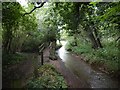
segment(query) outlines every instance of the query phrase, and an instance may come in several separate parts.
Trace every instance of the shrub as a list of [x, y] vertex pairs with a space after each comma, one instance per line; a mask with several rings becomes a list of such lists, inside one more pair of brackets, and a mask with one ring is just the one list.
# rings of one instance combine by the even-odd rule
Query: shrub
[[42, 66], [38, 69], [39, 75], [39, 77], [37, 78], [33, 78], [30, 80], [29, 81], [27, 85], [27, 88], [67, 88], [67, 85], [65, 81], [64, 80], [63, 76], [59, 73], [57, 72], [55, 68], [51, 65], [47, 64], [46, 64]]
[[3, 66], [8, 65], [18, 64], [19, 62], [25, 60], [26, 58], [26, 57], [20, 54], [15, 53], [17, 54], [9, 54], [3, 53], [2, 56], [2, 62]]

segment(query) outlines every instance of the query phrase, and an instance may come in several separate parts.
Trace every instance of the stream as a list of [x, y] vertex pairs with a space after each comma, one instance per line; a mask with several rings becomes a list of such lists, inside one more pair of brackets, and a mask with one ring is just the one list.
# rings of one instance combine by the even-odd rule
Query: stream
[[63, 41], [62, 42], [63, 45], [57, 52], [59, 56], [62, 60], [62, 61], [66, 68], [70, 70], [82, 83], [83, 88], [118, 88], [120, 85], [119, 86], [119, 81], [112, 78], [106, 74], [102, 72], [99, 70], [97, 70], [93, 68], [79, 57], [79, 56], [73, 54], [65, 50], [65, 46], [67, 42]]

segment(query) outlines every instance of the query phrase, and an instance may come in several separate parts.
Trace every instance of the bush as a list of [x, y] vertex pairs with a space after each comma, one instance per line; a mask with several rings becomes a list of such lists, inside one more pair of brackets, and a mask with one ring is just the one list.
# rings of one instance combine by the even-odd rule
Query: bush
[[20, 61], [26, 60], [26, 57], [20, 54], [15, 53], [17, 54], [9, 54], [3, 53], [2, 56], [2, 62], [3, 66], [8, 65], [18, 64]]
[[47, 64], [46, 64], [42, 66], [38, 69], [39, 75], [39, 77], [38, 78], [34, 78], [34, 77], [30, 80], [29, 81], [26, 87], [29, 88], [67, 88], [67, 85], [65, 81], [64, 80], [63, 76], [59, 73], [57, 72], [55, 68], [51, 65]]
[[32, 38], [28, 38], [25, 42], [22, 47], [22, 51], [25, 52], [38, 52], [38, 48], [41, 43], [41, 40], [39, 40], [35, 38], [36, 39]]

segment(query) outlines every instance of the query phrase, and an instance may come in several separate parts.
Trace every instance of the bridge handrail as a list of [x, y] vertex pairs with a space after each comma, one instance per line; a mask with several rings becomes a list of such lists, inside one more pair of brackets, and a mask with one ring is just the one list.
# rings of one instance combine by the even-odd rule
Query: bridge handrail
[[45, 48], [45, 43], [43, 43], [38, 47], [39, 49], [39, 55], [41, 55], [41, 65], [43, 65], [43, 51]]
[[44, 43], [42, 43], [39, 47], [39, 53], [43, 52], [43, 51], [45, 48]]

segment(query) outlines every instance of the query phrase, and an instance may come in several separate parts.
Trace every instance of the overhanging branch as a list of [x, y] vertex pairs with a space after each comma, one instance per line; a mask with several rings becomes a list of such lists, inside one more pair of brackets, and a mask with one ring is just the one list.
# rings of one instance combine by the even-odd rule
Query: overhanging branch
[[41, 8], [44, 4], [45, 3], [47, 2], [42, 2], [40, 6], [36, 7], [36, 6], [29, 12], [24, 14], [23, 16], [28, 15], [26, 14], [31, 14], [32, 12], [38, 8]]

